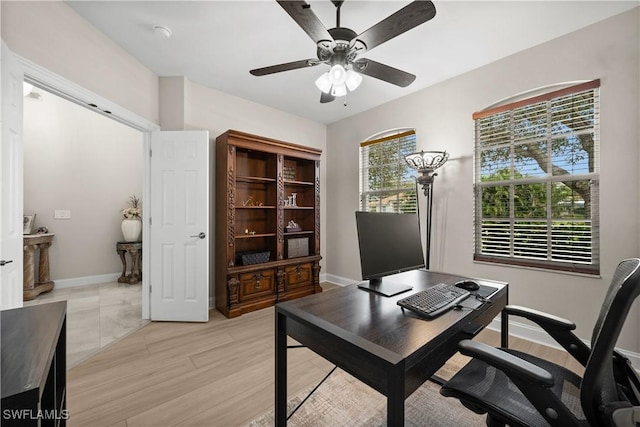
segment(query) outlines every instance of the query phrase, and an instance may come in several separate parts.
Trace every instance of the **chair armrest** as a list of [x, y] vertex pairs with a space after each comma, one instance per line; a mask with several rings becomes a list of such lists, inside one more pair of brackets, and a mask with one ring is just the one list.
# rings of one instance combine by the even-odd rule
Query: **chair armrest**
[[541, 387], [551, 387], [554, 383], [554, 378], [549, 372], [531, 363], [499, 349], [477, 342], [470, 340], [462, 340], [458, 345], [460, 352], [464, 355], [473, 357], [499, 369], [512, 378], [518, 378], [530, 384]]
[[576, 327], [575, 323], [557, 316], [525, 307], [513, 305], [508, 305], [504, 308], [504, 312], [509, 315], [513, 315], [525, 318], [536, 323], [580, 363], [585, 367], [590, 355], [591, 349], [572, 332]]
[[534, 322], [543, 327], [546, 325], [563, 330], [568, 331], [574, 330], [576, 327], [575, 323], [565, 319], [540, 311], [516, 305], [507, 305], [504, 309], [505, 312], [510, 315], [515, 315], [526, 318]]

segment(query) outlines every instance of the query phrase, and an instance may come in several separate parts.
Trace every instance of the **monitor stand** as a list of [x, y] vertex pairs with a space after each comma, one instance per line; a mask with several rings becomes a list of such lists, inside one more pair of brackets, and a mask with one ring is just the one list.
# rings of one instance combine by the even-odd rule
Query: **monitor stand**
[[396, 283], [389, 281], [385, 281], [381, 278], [377, 278], [358, 284], [358, 288], [368, 291], [380, 294], [388, 297], [396, 295], [413, 289], [411, 285]]

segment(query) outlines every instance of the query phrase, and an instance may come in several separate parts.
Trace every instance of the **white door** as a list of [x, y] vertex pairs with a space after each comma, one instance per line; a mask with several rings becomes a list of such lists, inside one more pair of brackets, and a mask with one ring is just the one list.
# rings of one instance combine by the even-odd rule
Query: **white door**
[[23, 73], [15, 57], [3, 41], [0, 56], [0, 81], [1, 108], [0, 121], [1, 132], [0, 143], [0, 186], [1, 196], [0, 219], [0, 310], [19, 307], [23, 306], [23, 160], [22, 131]]
[[150, 205], [149, 282], [151, 295], [150, 320], [179, 321], [207, 321], [209, 305], [209, 139], [208, 131], [171, 131], [167, 132], [153, 132], [151, 136], [150, 187]]

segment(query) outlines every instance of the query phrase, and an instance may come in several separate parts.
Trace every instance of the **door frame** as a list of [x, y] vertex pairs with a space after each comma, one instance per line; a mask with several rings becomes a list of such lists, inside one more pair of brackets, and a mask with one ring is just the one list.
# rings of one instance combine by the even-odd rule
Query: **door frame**
[[[142, 132], [143, 136], [143, 180], [142, 201], [147, 204], [150, 199], [150, 154], [151, 132], [161, 130], [159, 125], [122, 107], [103, 97], [37, 64], [14, 53], [17, 60], [23, 69], [24, 73], [24, 80], [47, 91], [92, 110], [99, 114], [103, 115]], [[149, 240], [142, 240], [142, 319], [150, 319], [149, 264], [150, 255], [149, 250]], [[143, 209], [143, 235], [149, 236], [149, 217], [150, 213], [148, 209]], [[97, 106], [90, 109], [90, 104]]]

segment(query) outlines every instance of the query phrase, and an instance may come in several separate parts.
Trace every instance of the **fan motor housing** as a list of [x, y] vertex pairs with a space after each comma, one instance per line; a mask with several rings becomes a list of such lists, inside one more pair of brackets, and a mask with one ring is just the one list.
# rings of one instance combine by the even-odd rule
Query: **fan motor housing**
[[[357, 54], [362, 53], [366, 50], [366, 46], [360, 41], [355, 40], [357, 34], [351, 29], [344, 27], [338, 27], [327, 30], [334, 40], [331, 44], [333, 47], [329, 49], [327, 40], [318, 42], [317, 56], [320, 61], [327, 61], [331, 64], [340, 64], [344, 65], [353, 62]], [[358, 45], [357, 49], [352, 49], [354, 45]]]

